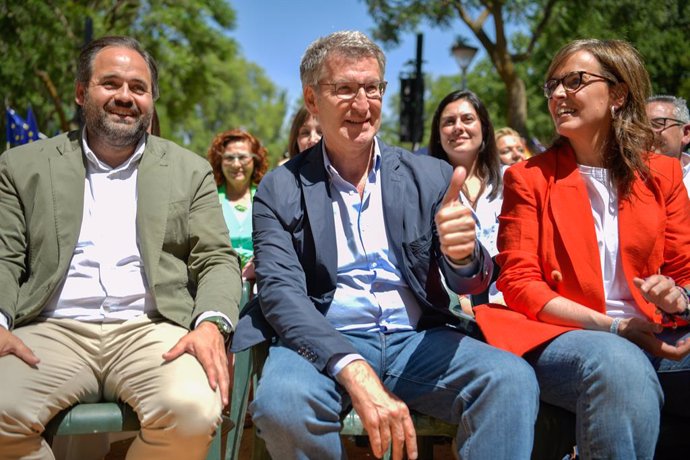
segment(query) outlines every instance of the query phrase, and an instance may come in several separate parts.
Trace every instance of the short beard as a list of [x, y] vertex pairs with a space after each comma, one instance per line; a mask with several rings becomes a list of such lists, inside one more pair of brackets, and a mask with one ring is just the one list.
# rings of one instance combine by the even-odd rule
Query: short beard
[[134, 109], [140, 114], [133, 124], [117, 123], [108, 119], [108, 114], [104, 108], [96, 106], [90, 103], [89, 97], [85, 96], [83, 108], [83, 115], [84, 121], [90, 133], [93, 133], [100, 137], [107, 143], [116, 148], [135, 147], [147, 131], [153, 115], [152, 111], [145, 113], [138, 112], [138, 108], [134, 105]]

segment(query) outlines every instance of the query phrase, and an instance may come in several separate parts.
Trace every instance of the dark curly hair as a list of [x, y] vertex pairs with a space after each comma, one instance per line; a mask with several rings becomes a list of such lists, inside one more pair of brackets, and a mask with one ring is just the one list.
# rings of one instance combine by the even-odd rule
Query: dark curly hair
[[247, 141], [251, 148], [251, 153], [258, 155], [254, 160], [254, 168], [251, 180], [254, 185], [258, 185], [268, 169], [267, 149], [263, 147], [259, 139], [247, 132], [240, 129], [232, 129], [220, 133], [216, 135], [207, 153], [208, 160], [212, 167], [215, 181], [217, 186], [221, 185], [226, 181], [222, 171], [222, 156], [228, 144], [232, 142], [238, 142]]

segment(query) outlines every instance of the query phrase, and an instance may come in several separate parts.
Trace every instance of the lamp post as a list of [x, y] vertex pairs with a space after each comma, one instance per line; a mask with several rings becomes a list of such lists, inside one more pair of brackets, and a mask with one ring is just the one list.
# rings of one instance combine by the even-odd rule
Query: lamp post
[[467, 45], [462, 37], [459, 37], [456, 42], [452, 47], [451, 52], [462, 71], [462, 88], [463, 90], [467, 89], [466, 71], [478, 50], [478, 48]]

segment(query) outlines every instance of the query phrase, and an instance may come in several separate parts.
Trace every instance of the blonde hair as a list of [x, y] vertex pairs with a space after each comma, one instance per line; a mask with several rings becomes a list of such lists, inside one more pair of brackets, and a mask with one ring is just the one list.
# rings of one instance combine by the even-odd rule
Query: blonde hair
[[521, 140], [522, 139], [519, 133], [515, 130], [509, 127], [504, 127], [495, 131], [495, 138], [497, 142], [501, 137], [508, 136], [512, 136], [516, 137]]

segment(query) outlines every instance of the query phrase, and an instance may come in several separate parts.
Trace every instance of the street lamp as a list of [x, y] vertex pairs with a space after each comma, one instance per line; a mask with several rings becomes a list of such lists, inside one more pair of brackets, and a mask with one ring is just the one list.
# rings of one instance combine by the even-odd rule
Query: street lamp
[[462, 71], [462, 89], [464, 90], [467, 88], [466, 71], [478, 50], [478, 48], [467, 45], [462, 37], [459, 37], [456, 42], [452, 47], [451, 52]]

